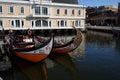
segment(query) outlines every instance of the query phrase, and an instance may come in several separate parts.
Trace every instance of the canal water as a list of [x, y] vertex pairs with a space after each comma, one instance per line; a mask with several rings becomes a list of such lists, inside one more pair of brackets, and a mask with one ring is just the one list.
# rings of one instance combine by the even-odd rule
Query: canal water
[[[84, 34], [84, 37], [82, 42], [80, 46], [75, 50], [74, 51], [67, 54], [51, 54], [49, 57], [42, 61], [37, 63], [31, 63], [18, 59], [12, 62], [9, 62], [8, 58], [7, 61], [1, 61], [0, 64], [0, 80], [120, 80], [120, 40], [119, 38], [115, 37], [111, 34], [98, 32], [88, 31], [88, 32]], [[58, 39], [67, 40], [71, 39], [74, 36], [69, 36], [65, 35], [67, 36], [59, 36], [57, 37]]]

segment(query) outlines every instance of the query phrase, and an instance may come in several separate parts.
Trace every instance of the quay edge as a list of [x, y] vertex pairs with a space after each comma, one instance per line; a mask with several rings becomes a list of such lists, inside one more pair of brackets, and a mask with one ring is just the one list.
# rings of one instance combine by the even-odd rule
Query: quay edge
[[86, 29], [89, 30], [102, 32], [109, 33], [113, 34], [115, 36], [120, 37], [120, 27], [116, 26], [86, 26]]

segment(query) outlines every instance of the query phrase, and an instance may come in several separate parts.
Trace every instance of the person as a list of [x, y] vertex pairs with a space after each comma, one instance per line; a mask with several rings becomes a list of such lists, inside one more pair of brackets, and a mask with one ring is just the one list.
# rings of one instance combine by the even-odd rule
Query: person
[[32, 39], [33, 43], [34, 41], [34, 37], [33, 33], [29, 27], [27, 31], [27, 36], [25, 36], [29, 39]]
[[27, 33], [27, 34], [30, 39], [32, 36], [32, 30], [31, 32], [30, 28], [28, 28]]
[[12, 53], [14, 39], [15, 35], [14, 37], [13, 30], [11, 29], [9, 29], [8, 33], [9, 31], [9, 34], [5, 36], [5, 42], [7, 43], [5, 47], [5, 49], [8, 51], [6, 52], [10, 52], [8, 54], [11, 55], [10, 53], [11, 51]]

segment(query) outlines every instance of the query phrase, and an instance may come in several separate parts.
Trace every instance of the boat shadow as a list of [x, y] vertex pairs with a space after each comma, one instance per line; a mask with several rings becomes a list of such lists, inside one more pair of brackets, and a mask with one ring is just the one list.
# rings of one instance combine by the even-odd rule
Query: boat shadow
[[45, 65], [44, 61], [41, 61], [37, 63], [34, 63], [21, 60], [16, 60], [15, 62], [14, 60], [13, 66], [14, 70], [13, 68], [14, 71], [13, 71], [15, 75], [15, 78], [18, 78], [14, 80], [48, 80], [47, 73], [46, 65]]
[[[80, 76], [79, 71], [76, 66], [72, 59], [69, 55], [68, 53], [60, 54], [62, 53], [58, 54], [60, 53], [53, 53], [48, 56], [50, 60], [51, 60], [56, 64], [60, 66], [66, 70], [67, 73], [68, 71], [69, 77], [73, 77], [72, 78], [71, 80], [80, 80]], [[58, 73], [59, 73], [59, 72], [58, 71]], [[62, 75], [61, 74], [61, 76], [62, 76]]]

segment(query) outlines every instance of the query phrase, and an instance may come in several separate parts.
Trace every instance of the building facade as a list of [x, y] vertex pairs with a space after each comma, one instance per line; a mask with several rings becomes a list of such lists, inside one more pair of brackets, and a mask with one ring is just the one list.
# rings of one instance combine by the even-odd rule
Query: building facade
[[5, 28], [3, 29], [7, 30], [11, 28], [15, 30], [21, 30], [30, 28], [33, 29], [69, 29], [73, 28], [70, 26], [75, 26], [80, 29], [84, 29], [85, 27], [85, 11], [86, 7], [84, 5], [72, 4], [62, 3], [52, 2], [52, 0], [0, 0], [0, 29]]
[[87, 13], [87, 24], [95, 26], [95, 25], [98, 26], [117, 26], [118, 24], [118, 8], [112, 5], [107, 5], [105, 6], [93, 7], [89, 7], [86, 9]]

